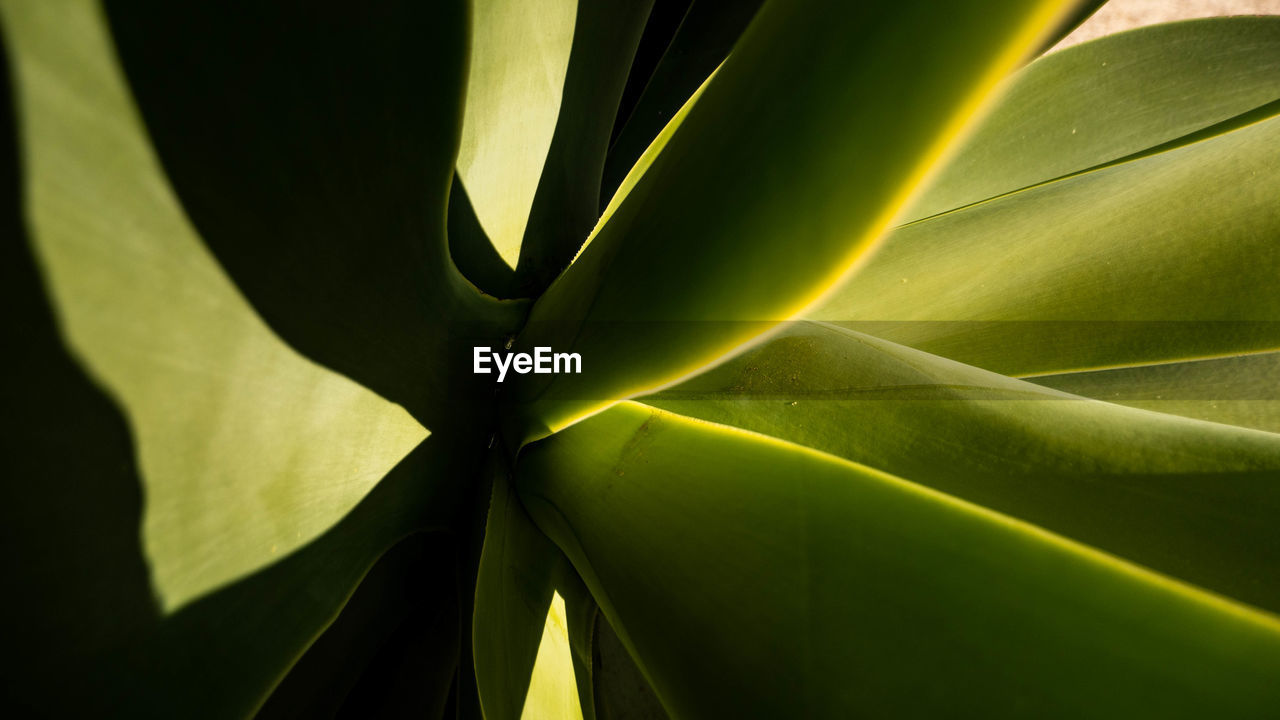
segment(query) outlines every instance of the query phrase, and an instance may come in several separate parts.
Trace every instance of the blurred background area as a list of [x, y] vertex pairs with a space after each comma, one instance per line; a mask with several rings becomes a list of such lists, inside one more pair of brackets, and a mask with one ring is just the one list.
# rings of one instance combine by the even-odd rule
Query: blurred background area
[[1057, 50], [1109, 34], [1137, 27], [1171, 21], [1204, 17], [1239, 15], [1280, 15], [1280, 0], [1110, 0], [1107, 4], [1052, 49]]

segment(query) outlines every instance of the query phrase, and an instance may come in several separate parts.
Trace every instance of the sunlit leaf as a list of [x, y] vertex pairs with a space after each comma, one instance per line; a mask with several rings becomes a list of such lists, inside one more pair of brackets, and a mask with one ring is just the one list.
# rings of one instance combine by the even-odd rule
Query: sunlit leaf
[[915, 220], [1025, 188], [1169, 143], [1252, 110], [1280, 98], [1280, 18], [1223, 18], [1145, 27], [1049, 54], [1007, 80], [999, 101], [961, 146], [928, 189], [904, 211], [903, 220]]
[[472, 48], [461, 141], [457, 167], [481, 225], [503, 259], [515, 268], [530, 210], [556, 126], [575, 29], [576, 0], [477, 0], [472, 7]]
[[548, 609], [529, 688], [521, 717], [530, 720], [538, 720], [542, 718], [563, 718], [567, 720], [582, 720], [584, 715], [579, 700], [578, 685], [576, 681], [564, 599], [556, 592]]
[[342, 376], [313, 364], [282, 343], [255, 314], [196, 236], [167, 186], [114, 64], [99, 12], [89, 3], [59, 0], [48, 3], [8, 2], [3, 7], [15, 63], [24, 153], [28, 227], [70, 346], [123, 408], [133, 429], [146, 499], [142, 536], [154, 587], [166, 612], [280, 558], [317, 537], [350, 510], [427, 433], [401, 409]]
[[611, 196], [646, 149], [725, 58], [762, 4], [762, 0], [697, 0], [689, 6], [652, 75], [646, 81], [634, 108], [625, 119], [625, 124], [610, 149], [604, 171], [602, 204]]
[[540, 293], [576, 254], [600, 215], [600, 185], [611, 129], [635, 51], [654, 0], [628, 0], [618, 3], [583, 2], [578, 5], [573, 40], [555, 132], [538, 185], [520, 253], [518, 282], [532, 294]]
[[835, 327], [800, 323], [768, 342], [707, 373], [643, 401], [668, 410], [777, 437], [855, 461], [1021, 519], [1187, 581], [1280, 612], [1280, 585], [1268, 570], [1280, 563], [1274, 519], [1280, 510], [1280, 435], [1194, 421], [1072, 396]]
[[[455, 343], [503, 334], [523, 317], [523, 309], [484, 298], [459, 275], [447, 256], [444, 208], [457, 152], [466, 63], [467, 3], [461, 0], [428, 4], [398, 0], [358, 14], [337, 0], [303, 2], [111, 0], [106, 3], [115, 44], [160, 160], [196, 230], [249, 301], [279, 336], [313, 361], [340, 372], [406, 409], [431, 430], [455, 429], [483, 413], [483, 404], [469, 402], [483, 382], [469, 373]], [[115, 66], [112, 58], [82, 54], [62, 59], [65, 73], [80, 67]], [[101, 176], [114, 177], [100, 152], [80, 159]], [[47, 12], [57, 14], [69, 0], [56, 0]]]
[[[518, 347], [542, 345], [581, 353], [587, 366], [581, 375], [530, 376], [514, 396], [525, 416], [512, 421], [512, 442], [547, 434], [621, 397], [672, 381], [751, 338], [762, 329], [747, 323], [701, 321], [775, 321], [797, 312], [845, 272], [870, 245], [1000, 78], [1026, 55], [1069, 3], [1049, 2], [845, 4], [835, 7], [816, 1], [766, 5], [660, 153], [575, 262], [538, 301]], [[932, 51], [903, 56], [900, 37]], [[864, 112], [873, 106], [894, 106], [895, 113]], [[796, 181], [777, 182], [783, 173]]]
[[549, 647], [545, 659], [540, 649], [549, 632], [555, 642], [555, 623], [564, 624], [562, 600], [557, 621], [551, 608], [557, 574], [563, 562], [559, 551], [528, 518], [515, 495], [511, 492], [504, 472], [494, 469], [493, 490], [476, 585], [473, 633], [476, 681], [485, 718], [512, 719], [521, 717], [530, 689], [536, 661], [543, 664], [543, 672], [553, 671], [559, 655]]
[[[1043, 374], [1222, 356], [1280, 348], [1280, 298], [1274, 278], [1280, 255], [1273, 240], [1280, 225], [1280, 207], [1273, 201], [1280, 186], [1280, 105], [1280, 72], [1280, 19], [1205, 20], [1134, 32], [1056, 53], [1033, 65], [983, 129], [943, 177], [924, 203], [938, 209], [1031, 181], [1043, 183], [895, 229], [868, 264], [810, 317], [848, 325], [871, 334], [995, 371], [1014, 375]], [[1098, 90], [1083, 101], [1058, 74], [1076, 64], [1072, 58], [1089, 61], [1095, 72], [1073, 71], [1069, 77], [1093, 78]], [[1100, 162], [1100, 167], [1053, 180], [1056, 174]], [[1182, 64], [1186, 55], [1212, 71], [1196, 72]], [[980, 141], [999, 130], [1007, 141]], [[1114, 164], [1106, 162], [1128, 152], [1138, 155]], [[1110, 83], [1112, 61], [1122, 69]]]
[[525, 450], [518, 480], [519, 494], [535, 520], [567, 552], [672, 715], [744, 717], [894, 715], [1073, 716], [1093, 711], [1184, 716], [1264, 714], [1280, 700], [1273, 677], [1280, 668], [1280, 622], [1015, 520], [882, 473], [785, 443], [623, 402]]

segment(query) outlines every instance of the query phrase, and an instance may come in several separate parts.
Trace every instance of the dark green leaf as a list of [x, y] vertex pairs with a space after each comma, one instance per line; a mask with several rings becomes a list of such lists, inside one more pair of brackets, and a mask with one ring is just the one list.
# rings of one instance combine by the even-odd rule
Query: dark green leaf
[[653, 0], [627, 0], [613, 3], [578, 2], [573, 41], [555, 131], [537, 187], [521, 247], [518, 269], [521, 286], [538, 295], [569, 263], [588, 236], [599, 215], [600, 182], [614, 118], [632, 60]]
[[102, 20], [90, 3], [61, 0], [48, 3], [9, 2], [2, 6], [13, 52], [24, 161], [25, 215], [29, 236], [68, 345], [92, 377], [120, 404], [136, 437], [138, 465], [147, 501], [141, 532], [156, 595], [167, 611], [282, 557], [330, 528], [427, 434], [423, 428], [401, 409], [348, 379], [305, 360], [274, 335], [232, 285], [186, 221], [157, 164], [115, 66]]
[[456, 589], [439, 587], [439, 578], [453, 578], [454, 552], [446, 536], [436, 533], [420, 533], [403, 540], [376, 562], [337, 617], [290, 670], [255, 717], [260, 720], [341, 716], [340, 708], [354, 706], [351, 716], [368, 715], [387, 700], [410, 698], [423, 707], [422, 717], [440, 717], [456, 671], [458, 630]]
[[533, 524], [510, 487], [507, 475], [495, 458], [487, 470], [493, 477], [493, 489], [475, 591], [473, 638], [476, 682], [484, 717], [493, 720], [518, 720], [522, 717], [567, 717], [581, 713], [579, 702], [580, 684], [575, 681], [575, 652], [568, 631], [565, 594], [572, 596], [576, 630], [581, 631], [582, 613], [594, 614], [585, 590], [558, 548]]
[[565, 559], [557, 592], [561, 593], [564, 599], [568, 638], [572, 657], [572, 667], [583, 720], [597, 720], [594, 659], [596, 643], [596, 627], [599, 616], [598, 606], [585, 584]]
[[[258, 312], [287, 342], [312, 359], [350, 377], [407, 409], [429, 428], [456, 427], [467, 418], [457, 400], [478, 384], [454, 349], [469, 334], [496, 338], [520, 320], [520, 310], [486, 299], [465, 282], [449, 260], [445, 232], [446, 200], [457, 150], [466, 61], [466, 3], [458, 0], [427, 4], [400, 0], [353, 12], [347, 2], [224, 0], [109, 0], [106, 4], [119, 54], [163, 166], [199, 234]], [[77, 62], [113, 66], [109, 57], [80, 57]], [[98, 153], [95, 168], [108, 162]]]
[[515, 279], [515, 271], [499, 254], [481, 227], [465, 188], [456, 174], [451, 187], [448, 208], [448, 230], [450, 254], [460, 272], [485, 293], [501, 298], [513, 298], [519, 294]]
[[442, 432], [420, 443], [426, 432], [400, 409], [290, 351], [257, 319], [186, 225], [150, 152], [113, 63], [101, 18], [89, 3], [6, 3], [0, 7], [13, 54], [23, 152], [22, 199], [12, 161], [12, 128], [4, 127], [0, 219], [12, 234], [5, 246], [6, 319], [21, 348], [5, 378], [5, 406], [17, 413], [5, 432], [5, 456], [13, 469], [4, 485], [5, 575], [17, 590], [7, 645], [21, 666], [5, 672], [6, 701], [37, 713], [59, 716], [161, 716], [220, 717], [250, 714], [338, 612], [374, 561], [400, 538], [423, 529], [445, 529], [452, 523], [459, 477], [471, 472], [464, 438]]
[[639, 669], [627, 650], [602, 613], [597, 613], [595, 635], [597, 639], [594, 654], [594, 666], [593, 677], [597, 716], [599, 720], [666, 720], [669, 716], [658, 700], [649, 682]]
[[762, 0], [696, 0], [689, 7], [651, 77], [647, 79], [637, 103], [628, 116], [621, 132], [610, 148], [606, 164], [599, 202], [602, 208], [646, 149], [685, 103], [726, 57], [762, 4]]

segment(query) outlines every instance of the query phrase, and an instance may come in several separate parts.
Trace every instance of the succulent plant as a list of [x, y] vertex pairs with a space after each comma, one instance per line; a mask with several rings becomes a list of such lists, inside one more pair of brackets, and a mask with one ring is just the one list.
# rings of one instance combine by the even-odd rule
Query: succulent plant
[[[4, 459], [5, 703], [16, 715], [162, 717], [437, 717], [1268, 716], [1280, 706], [1280, 18], [1222, 18], [1151, 26], [1044, 53], [1101, 3], [1058, 0], [683, 1], [459, 0], [340, 3], [327, 0], [1, 0], [0, 183], [6, 332]], [[503, 373], [476, 372], [481, 356]]]

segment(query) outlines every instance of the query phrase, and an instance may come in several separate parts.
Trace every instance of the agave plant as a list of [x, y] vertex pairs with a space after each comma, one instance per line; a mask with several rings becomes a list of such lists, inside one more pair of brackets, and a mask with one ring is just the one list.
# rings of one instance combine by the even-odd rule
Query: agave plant
[[[568, 0], [323, 1], [0, 0], [4, 47], [0, 172], [7, 333], [4, 448], [5, 705], [21, 714], [64, 716], [794, 717], [1127, 715], [1264, 717], [1280, 707], [1280, 87], [1280, 18], [1225, 18], [1152, 26], [1038, 56], [1100, 3], [1060, 0], [575, 2]], [[536, 356], [541, 348], [578, 357], [582, 372], [476, 372], [475, 357]]]

